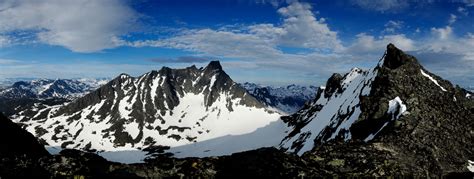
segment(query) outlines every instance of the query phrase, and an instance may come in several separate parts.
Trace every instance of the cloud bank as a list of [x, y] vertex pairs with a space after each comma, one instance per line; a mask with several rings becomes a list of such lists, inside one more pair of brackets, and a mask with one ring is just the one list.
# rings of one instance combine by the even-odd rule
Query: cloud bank
[[[123, 1], [117, 0], [76, 0], [72, 1], [56, 0], [43, 0], [39, 1], [23, 0], [5, 0], [0, 2], [0, 35], [6, 36], [10, 33], [15, 33], [19, 31], [28, 31], [34, 33], [37, 41], [48, 44], [62, 46], [76, 52], [94, 52], [116, 47], [121, 36], [130, 32], [137, 20], [138, 14]], [[5, 45], [11, 43], [5, 40], [0, 37], [0, 43]]]

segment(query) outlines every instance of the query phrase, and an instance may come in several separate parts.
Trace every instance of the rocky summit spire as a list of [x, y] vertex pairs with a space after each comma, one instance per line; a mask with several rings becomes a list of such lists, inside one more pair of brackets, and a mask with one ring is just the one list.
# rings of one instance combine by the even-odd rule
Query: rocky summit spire
[[206, 69], [211, 70], [222, 70], [222, 67], [219, 61], [211, 61], [206, 68]]
[[386, 54], [383, 66], [387, 67], [391, 69], [395, 69], [399, 67], [404, 64], [409, 63], [413, 63], [413, 62], [417, 63], [416, 60], [413, 56], [405, 54], [402, 50], [398, 49], [394, 44], [391, 43], [387, 45]]

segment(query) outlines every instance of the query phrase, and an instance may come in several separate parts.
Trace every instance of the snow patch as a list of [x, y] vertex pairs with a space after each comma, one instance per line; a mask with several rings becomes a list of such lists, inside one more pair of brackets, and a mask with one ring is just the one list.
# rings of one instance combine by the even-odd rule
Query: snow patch
[[387, 126], [390, 121], [393, 121], [399, 119], [402, 115], [406, 114], [407, 107], [404, 105], [402, 100], [397, 96], [397, 97], [389, 101], [389, 106], [387, 112], [388, 115], [389, 113], [392, 117], [393, 118], [389, 121], [385, 122], [382, 126], [378, 131], [374, 133], [369, 135], [364, 141], [367, 142], [371, 140], [383, 129]]
[[216, 80], [216, 76], [218, 75], [213, 75], [211, 79], [210, 84], [208, 88], [209, 91], [211, 91], [211, 89], [215, 84]]
[[137, 136], [138, 136], [140, 131], [139, 128], [139, 124], [135, 122], [131, 122], [129, 123], [125, 125], [124, 124], [125, 131], [127, 131], [134, 140]]
[[469, 171], [474, 173], [474, 161], [468, 160], [468, 164], [467, 168]]
[[387, 112], [388, 114], [392, 114], [392, 119], [397, 119], [404, 113], [405, 113], [407, 108], [406, 105], [404, 105], [401, 99], [397, 96], [396, 98], [389, 101], [389, 107]]
[[447, 90], [440, 85], [437, 81], [438, 80], [436, 80], [432, 77], [424, 72], [424, 71], [420, 69], [422, 75], [428, 78], [439, 87], [440, 87], [442, 91], [446, 92]]

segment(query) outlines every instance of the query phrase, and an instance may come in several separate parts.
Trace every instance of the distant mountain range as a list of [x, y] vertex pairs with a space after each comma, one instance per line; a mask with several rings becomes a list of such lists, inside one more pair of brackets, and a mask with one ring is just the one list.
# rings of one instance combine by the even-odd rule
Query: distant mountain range
[[0, 90], [0, 97], [5, 98], [14, 98], [18, 99], [23, 98], [69, 98], [73, 99], [82, 96], [91, 91], [108, 82], [108, 79], [79, 79], [75, 80], [67, 79], [37, 79], [39, 80], [24, 81], [20, 81], [14, 82], [11, 86], [7, 86]]
[[108, 81], [106, 78], [102, 78], [100, 79], [54, 79], [56, 80], [48, 79], [39, 79], [20, 81], [14, 82], [10, 85], [4, 87], [0, 89], [0, 111], [9, 116], [17, 114], [21, 111], [28, 110], [34, 110], [47, 107], [54, 105], [64, 104], [84, 95], [94, 90]]
[[273, 107], [286, 113], [287, 114], [291, 114], [299, 110], [304, 104], [307, 100], [313, 99], [319, 87], [311, 86], [291, 85], [280, 87], [275, 87], [259, 85], [252, 83], [245, 83], [241, 84], [249, 93], [262, 102], [269, 106]]
[[3, 88], [8, 87], [12, 85], [16, 82], [23, 81], [30, 81], [40, 79], [38, 78], [1, 78], [0, 81], [0, 89]]

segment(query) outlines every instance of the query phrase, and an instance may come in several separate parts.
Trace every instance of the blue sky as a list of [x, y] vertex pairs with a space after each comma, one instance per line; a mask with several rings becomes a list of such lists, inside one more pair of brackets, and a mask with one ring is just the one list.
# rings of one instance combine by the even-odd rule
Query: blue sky
[[180, 0], [107, 0], [97, 1], [79, 0], [73, 1], [51, 0], [32, 1], [26, 0], [0, 0], [0, 78], [40, 77], [46, 78], [113, 77], [123, 72], [136, 76], [166, 66], [179, 68], [192, 65], [205, 66], [209, 60], [220, 60], [225, 70], [238, 82], [246, 81], [269, 85], [303, 84], [308, 85], [323, 85], [332, 72], [345, 73], [353, 67], [372, 68], [382, 55], [387, 44], [392, 43], [418, 57], [419, 61], [429, 70], [464, 87], [474, 86], [474, 1], [398, 0], [375, 1], [367, 0], [324, 0], [318, 1], [268, 0]]

